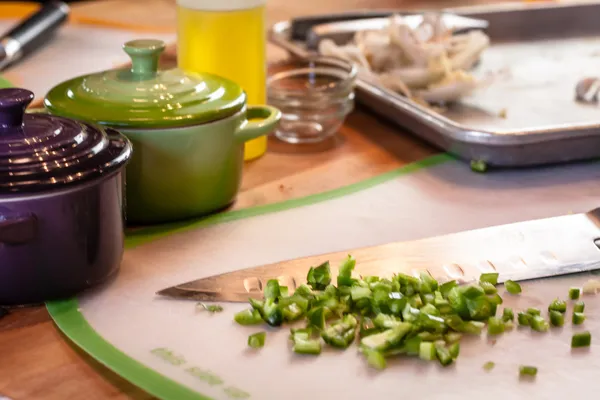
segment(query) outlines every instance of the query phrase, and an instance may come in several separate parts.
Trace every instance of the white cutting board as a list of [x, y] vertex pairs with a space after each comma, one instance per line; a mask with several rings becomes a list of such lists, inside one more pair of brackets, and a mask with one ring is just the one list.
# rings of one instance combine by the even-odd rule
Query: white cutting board
[[[247, 335], [264, 328], [239, 327], [232, 320], [233, 314], [247, 306], [240, 304], [225, 304], [225, 311], [217, 315], [196, 311], [194, 302], [165, 300], [155, 297], [155, 292], [166, 287], [205, 276], [276, 261], [401, 240], [407, 240], [506, 223], [587, 211], [600, 205], [600, 163], [475, 175], [464, 163], [448, 161], [345, 196], [301, 207], [184, 231], [126, 251], [122, 271], [116, 280], [101, 290], [79, 297], [80, 311], [94, 329], [106, 340], [130, 357], [151, 369], [205, 396], [216, 399], [246, 398], [299, 400], [304, 399], [488, 399], [561, 399], [593, 395], [600, 386], [597, 376], [600, 370], [600, 296], [585, 298], [587, 321], [575, 330], [569, 321], [565, 327], [543, 334], [522, 330], [506, 333], [493, 342], [477, 338], [463, 340], [460, 357], [455, 365], [444, 369], [437, 364], [402, 358], [380, 373], [370, 369], [353, 347], [345, 351], [327, 350], [319, 357], [293, 355], [288, 342], [288, 329], [268, 330], [266, 345], [261, 351], [249, 351], [246, 345]], [[566, 299], [569, 286], [582, 284], [587, 278], [570, 277], [523, 284], [522, 296], [507, 296], [507, 305], [518, 309], [534, 306], [544, 309], [557, 296]], [[594, 337], [591, 349], [572, 353], [570, 346], [572, 331], [590, 330]], [[536, 365], [540, 370], [534, 382], [519, 382], [518, 369], [520, 364]], [[166, 348], [181, 360], [181, 365], [169, 364], [151, 351]], [[488, 360], [497, 363], [493, 371], [485, 372], [482, 367]]]

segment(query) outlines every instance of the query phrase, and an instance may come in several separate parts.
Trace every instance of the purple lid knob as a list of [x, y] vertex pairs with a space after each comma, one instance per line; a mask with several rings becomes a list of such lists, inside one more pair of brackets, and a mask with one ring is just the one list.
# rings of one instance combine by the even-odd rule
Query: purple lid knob
[[23, 125], [23, 116], [28, 105], [33, 101], [34, 95], [31, 91], [19, 88], [7, 88], [3, 89], [0, 89], [0, 135], [2, 130], [19, 127]]

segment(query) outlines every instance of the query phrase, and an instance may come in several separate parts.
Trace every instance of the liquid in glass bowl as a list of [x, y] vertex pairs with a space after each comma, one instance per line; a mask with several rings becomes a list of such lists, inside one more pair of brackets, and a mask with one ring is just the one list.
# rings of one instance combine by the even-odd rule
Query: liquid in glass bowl
[[343, 123], [346, 117], [354, 109], [354, 90], [357, 72], [356, 68], [352, 63], [328, 57], [316, 57], [296, 62], [292, 68], [275, 73], [268, 79], [267, 84], [268, 103], [282, 111], [282, 118], [279, 126], [274, 135], [282, 141], [295, 144], [308, 143], [318, 143], [334, 135]]

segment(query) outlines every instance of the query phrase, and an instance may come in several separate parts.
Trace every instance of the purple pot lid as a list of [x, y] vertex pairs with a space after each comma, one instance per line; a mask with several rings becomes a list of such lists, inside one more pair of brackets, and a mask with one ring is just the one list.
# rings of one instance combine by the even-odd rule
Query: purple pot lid
[[75, 184], [111, 173], [123, 167], [131, 156], [131, 144], [123, 135], [111, 129], [107, 129], [65, 118], [41, 114], [28, 114], [24, 111], [34, 98], [33, 93], [23, 88], [0, 89], [0, 193], [23, 192], [40, 192]]

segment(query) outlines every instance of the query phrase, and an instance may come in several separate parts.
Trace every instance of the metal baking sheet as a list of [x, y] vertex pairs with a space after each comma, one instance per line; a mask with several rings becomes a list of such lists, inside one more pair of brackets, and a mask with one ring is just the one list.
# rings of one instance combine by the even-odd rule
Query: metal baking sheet
[[[358, 102], [436, 146], [466, 160], [485, 160], [490, 166], [517, 167], [588, 160], [600, 157], [600, 106], [584, 105], [575, 101], [574, 93], [576, 82], [583, 77], [600, 75], [600, 1], [565, 5], [548, 5], [525, 3], [445, 9], [446, 13], [488, 21], [486, 32], [491, 38], [491, 47], [483, 53], [481, 61], [472, 72], [479, 77], [492, 73], [495, 78], [493, 83], [457, 104], [439, 112], [419, 105], [400, 95], [361, 80], [357, 84], [357, 98]], [[269, 40], [301, 59], [315, 53], [306, 46], [307, 38], [316, 26], [329, 22], [343, 20], [342, 15], [316, 16], [311, 26], [310, 17], [303, 17], [297, 26], [295, 20], [279, 22], [270, 28]], [[394, 11], [375, 13], [363, 12], [363, 18], [386, 17]], [[350, 20], [358, 19], [361, 12], [355, 12]]]

